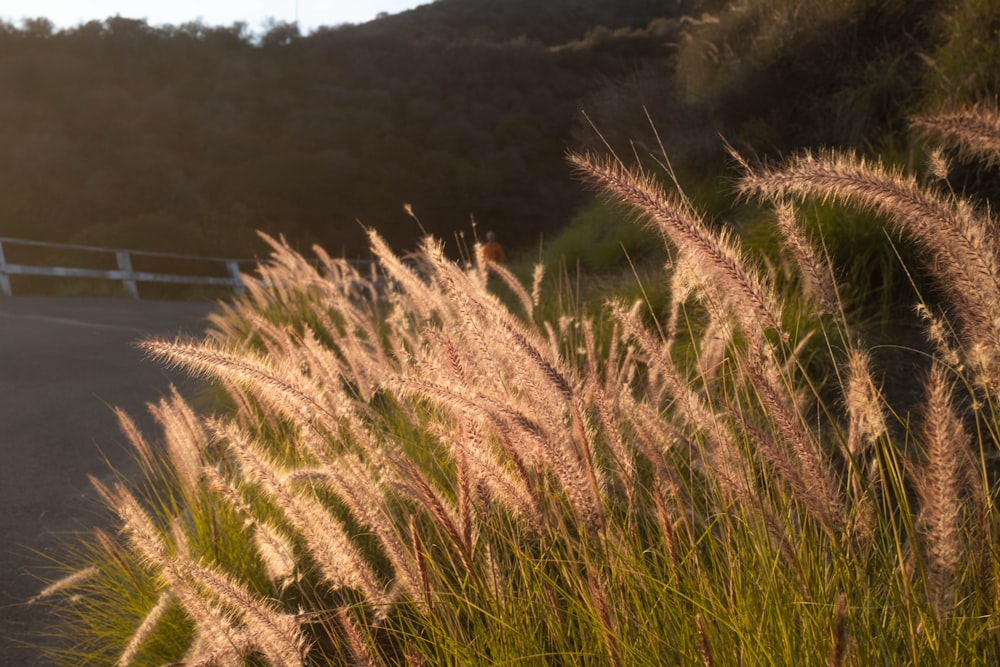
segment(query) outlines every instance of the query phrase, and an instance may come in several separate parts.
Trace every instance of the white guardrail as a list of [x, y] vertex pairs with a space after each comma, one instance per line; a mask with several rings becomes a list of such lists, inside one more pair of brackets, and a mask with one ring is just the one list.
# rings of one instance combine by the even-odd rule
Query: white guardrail
[[[72, 244], [61, 244], [4, 237], [0, 237], [0, 292], [6, 296], [13, 296], [10, 276], [45, 276], [69, 278], [92, 278], [120, 281], [129, 295], [135, 299], [139, 298], [138, 283], [145, 282], [205, 285], [232, 287], [239, 295], [246, 290], [240, 274], [240, 264], [257, 264], [257, 260], [196, 256], [167, 253], [110, 248]], [[115, 254], [117, 265], [117, 270], [105, 270], [36, 264], [10, 263], [5, 260], [4, 244], [43, 247], [65, 250]], [[224, 263], [228, 276], [205, 276], [150, 272], [133, 270], [133, 257], [152, 257], [212, 263]]]

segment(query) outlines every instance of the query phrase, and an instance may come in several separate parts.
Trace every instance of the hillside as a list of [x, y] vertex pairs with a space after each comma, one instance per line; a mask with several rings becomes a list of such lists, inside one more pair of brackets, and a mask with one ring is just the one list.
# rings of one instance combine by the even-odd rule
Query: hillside
[[402, 208], [409, 202], [427, 230], [447, 239], [471, 230], [470, 219], [502, 229], [509, 245], [532, 244], [562, 226], [585, 196], [562, 161], [582, 99], [605, 81], [625, 76], [645, 60], [660, 61], [669, 55], [683, 15], [700, 3], [564, 1], [545, 3], [445, 0], [362, 25], [336, 27], [301, 36], [293, 24], [276, 24], [263, 35], [251, 35], [244, 26], [154, 26], [119, 16], [57, 32], [43, 18], [0, 30], [0, 235], [230, 254], [252, 251], [255, 228], [284, 234], [301, 245], [318, 240], [334, 252], [355, 255], [365, 251], [362, 226], [379, 228], [395, 246], [407, 248], [421, 233]]
[[[375, 227], [400, 251], [412, 248], [423, 229], [445, 240], [454, 252], [461, 236], [496, 227], [508, 247], [533, 249], [560, 232], [590, 198], [564, 162], [567, 149], [614, 147], [621, 154], [645, 157], [661, 139], [674, 165], [695, 189], [726, 173], [725, 143], [764, 158], [820, 144], [906, 154], [909, 116], [915, 111], [991, 99], [998, 87], [993, 28], [999, 10], [977, 0], [805, 2], [786, 6], [751, 0], [550, 0], [442, 0], [361, 25], [335, 26], [302, 35], [294, 24], [276, 23], [264, 34], [251, 34], [243, 24], [156, 26], [118, 16], [57, 32], [44, 18], [0, 29], [0, 236], [245, 256], [259, 249], [254, 229], [284, 235], [300, 248], [317, 241], [336, 254], [365, 255], [364, 228]], [[420, 225], [403, 210], [410, 203]]]

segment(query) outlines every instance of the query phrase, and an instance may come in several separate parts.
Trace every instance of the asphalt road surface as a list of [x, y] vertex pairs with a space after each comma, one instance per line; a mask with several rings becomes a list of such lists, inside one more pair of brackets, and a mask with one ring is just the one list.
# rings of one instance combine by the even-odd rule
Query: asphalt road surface
[[197, 382], [146, 358], [133, 344], [148, 336], [201, 335], [214, 304], [203, 302], [159, 302], [92, 298], [0, 297], [0, 535], [0, 666], [41, 667], [50, 665], [31, 644], [46, 641], [43, 636], [54, 621], [42, 607], [23, 604], [41, 589], [41, 578], [52, 575], [52, 559], [58, 559], [68, 536], [102, 523], [103, 514], [88, 481], [88, 473], [111, 481], [110, 470], [135, 471], [132, 455], [111, 408], [123, 407], [153, 440], [157, 435], [145, 405], [166, 395], [172, 382], [187, 397], [197, 390]]

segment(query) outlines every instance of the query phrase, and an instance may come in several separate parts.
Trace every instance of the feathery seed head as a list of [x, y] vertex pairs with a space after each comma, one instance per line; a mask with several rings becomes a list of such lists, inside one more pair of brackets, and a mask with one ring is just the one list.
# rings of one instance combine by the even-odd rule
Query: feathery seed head
[[871, 375], [869, 353], [853, 347], [848, 360], [848, 374], [845, 400], [850, 422], [848, 448], [852, 457], [857, 457], [863, 453], [862, 445], [869, 447], [888, 430], [881, 406], [880, 392]]
[[545, 270], [544, 264], [538, 262], [534, 267], [532, 280], [531, 301], [533, 306], [537, 308], [540, 302], [542, 284], [544, 276]]
[[905, 175], [899, 170], [871, 164], [853, 154], [827, 151], [818, 154], [806, 153], [793, 158], [782, 168], [762, 170], [744, 177], [740, 185], [741, 192], [773, 199], [791, 196], [808, 197], [851, 203], [884, 214], [899, 231], [910, 236], [928, 252], [928, 266], [952, 304], [960, 325], [959, 332], [966, 347], [989, 342], [989, 358], [984, 358], [986, 368], [992, 367], [1000, 334], [993, 320], [1000, 307], [1000, 257], [991, 231], [996, 225], [989, 215], [976, 211], [967, 202], [943, 196], [919, 186], [913, 177]]
[[942, 181], [947, 181], [950, 168], [947, 160], [942, 150], [936, 148], [931, 151], [928, 157], [928, 172], [935, 178]]
[[913, 118], [912, 125], [926, 135], [938, 136], [949, 146], [956, 147], [964, 157], [981, 160], [990, 166], [1000, 163], [1000, 113], [994, 105], [979, 104], [972, 107], [955, 111], [923, 115]]
[[158, 623], [174, 600], [173, 591], [167, 590], [162, 593], [155, 604], [146, 615], [143, 620], [130, 639], [116, 664], [119, 667], [128, 667], [137, 655], [143, 643], [151, 637]]
[[962, 369], [962, 361], [958, 352], [953, 345], [954, 332], [950, 330], [947, 321], [933, 314], [925, 304], [919, 303], [915, 308], [917, 316], [926, 323], [926, 338], [935, 346], [939, 360], [957, 370]]
[[26, 602], [30, 605], [51, 597], [62, 591], [76, 587], [77, 585], [95, 577], [99, 572], [98, 568], [93, 566], [89, 566], [71, 573], [48, 585]]
[[681, 254], [690, 256], [704, 286], [716, 304], [727, 307], [739, 321], [747, 335], [762, 337], [764, 330], [770, 328], [787, 337], [781, 326], [780, 306], [776, 296], [746, 259], [729, 234], [709, 230], [693, 210], [689, 202], [668, 196], [652, 176], [637, 169], [629, 169], [619, 161], [587, 155], [571, 154], [569, 158], [585, 180], [597, 186], [609, 197], [633, 209], [664, 235]]
[[802, 277], [804, 292], [813, 299], [821, 314], [837, 312], [837, 294], [835, 282], [829, 263], [817, 252], [797, 221], [794, 207], [788, 201], [779, 201], [776, 206], [776, 215], [777, 225], [783, 236], [786, 245], [798, 265]]
[[[971, 468], [969, 457], [970, 439], [953, 404], [953, 386], [947, 377], [946, 370], [939, 364], [933, 364], [926, 386], [927, 397], [920, 432], [926, 451], [926, 462], [917, 476], [916, 488], [921, 501], [918, 523], [928, 559], [928, 583], [935, 612], [941, 620], [951, 611], [958, 572], [967, 548], [963, 538], [962, 519], [969, 482], [978, 478]], [[981, 492], [973, 495], [981, 498]]]

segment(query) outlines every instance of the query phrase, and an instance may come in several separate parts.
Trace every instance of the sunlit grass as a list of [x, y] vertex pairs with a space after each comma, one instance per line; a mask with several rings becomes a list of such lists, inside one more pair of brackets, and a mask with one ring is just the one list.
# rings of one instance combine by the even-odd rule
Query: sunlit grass
[[[218, 415], [197, 415], [176, 394], [153, 408], [163, 432], [153, 445], [123, 421], [146, 476], [99, 489], [121, 520], [121, 535], [100, 532], [81, 545], [69, 572], [89, 575], [49, 595], [75, 652], [55, 655], [67, 664], [558, 664], [627, 665], [979, 664], [1000, 659], [995, 481], [996, 394], [1000, 381], [995, 313], [1000, 305], [998, 253], [990, 214], [893, 170], [846, 155], [822, 154], [742, 174], [740, 188], [772, 211], [783, 240], [782, 261], [765, 262], [740, 239], [706, 223], [690, 201], [634, 168], [601, 156], [572, 156], [580, 175], [664, 238], [671, 261], [656, 304], [611, 289], [599, 314], [585, 308], [571, 281], [540, 301], [501, 267], [455, 265], [432, 238], [424, 241], [417, 265], [402, 262], [374, 232], [369, 238], [383, 272], [376, 284], [341, 261], [325, 258], [319, 269], [277, 241], [246, 296], [222, 310], [206, 340], [146, 342], [152, 356], [213, 380], [228, 397]], [[890, 225], [931, 261], [906, 268], [933, 280], [938, 298], [925, 306], [929, 353], [917, 351], [890, 377], [873, 366], [865, 330], [842, 305], [852, 275], [797, 227], [817, 209], [788, 202], [817, 200], [878, 211], [871, 223]], [[915, 385], [919, 400], [904, 409], [887, 398], [899, 377]]]

